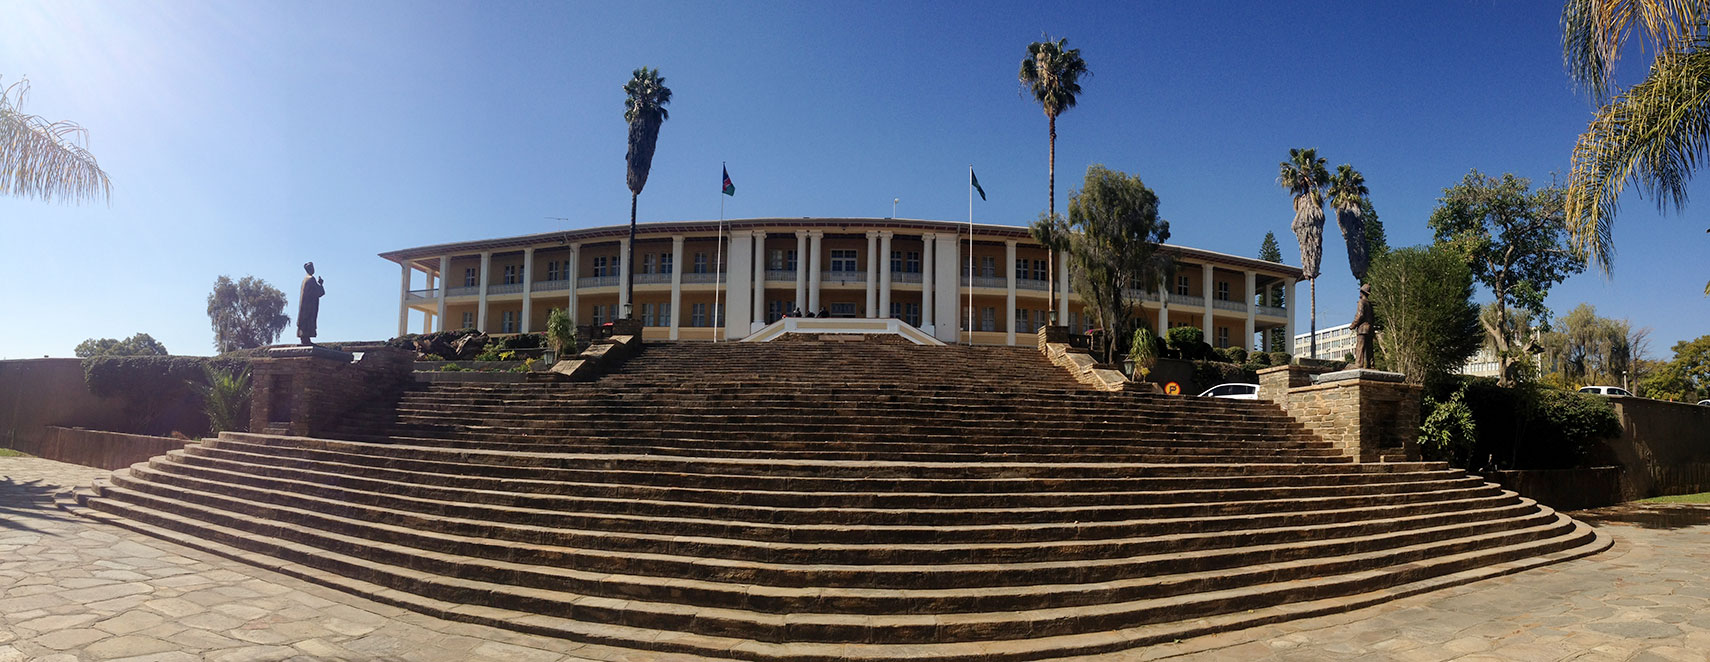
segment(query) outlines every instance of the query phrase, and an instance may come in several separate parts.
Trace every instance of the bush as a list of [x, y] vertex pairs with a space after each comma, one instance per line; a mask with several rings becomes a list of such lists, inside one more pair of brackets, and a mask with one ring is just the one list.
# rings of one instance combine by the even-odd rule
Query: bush
[[1164, 335], [1166, 342], [1169, 347], [1178, 351], [1189, 351], [1196, 350], [1198, 345], [1202, 343], [1204, 338], [1203, 331], [1196, 327], [1186, 326], [1181, 326], [1168, 329]]
[[1226, 353], [1232, 363], [1242, 364], [1246, 363], [1249, 355], [1248, 351], [1240, 346], [1226, 348]]
[[1194, 395], [1216, 385], [1226, 383], [1257, 383], [1257, 376], [1255, 372], [1248, 370], [1243, 366], [1230, 363], [1214, 361], [1194, 361], [1193, 379], [1195, 383]]
[[455, 363], [448, 363], [437, 369], [442, 372], [458, 372], [469, 371], [469, 369], [462, 367]]
[[1133, 333], [1127, 359], [1133, 362], [1133, 374], [1131, 378], [1137, 380], [1143, 380], [1149, 375], [1159, 355], [1159, 343], [1155, 335], [1146, 326], [1142, 326]]
[[205, 362], [203, 366], [205, 385], [198, 388], [204, 397], [204, 411], [209, 421], [209, 435], [216, 436], [225, 430], [242, 431], [247, 429], [252, 392], [250, 374], [247, 367], [239, 369], [221, 368]]
[[1266, 352], [1254, 352], [1249, 355], [1249, 365], [1254, 365], [1262, 367], [1268, 367], [1272, 365], [1271, 360], [1271, 354]]
[[1428, 412], [1421, 427], [1418, 440], [1422, 456], [1427, 460], [1444, 461], [1460, 467], [1467, 467], [1478, 444], [1477, 427], [1471, 409], [1465, 403], [1466, 387], [1464, 383], [1446, 402], [1439, 402], [1429, 397], [1425, 397], [1424, 408]]
[[489, 344], [489, 347], [497, 346], [500, 350], [532, 349], [544, 347], [546, 339], [543, 333], [521, 333], [501, 338]]
[[207, 429], [208, 420], [202, 410], [203, 398], [200, 390], [208, 386], [208, 377], [204, 365], [231, 373], [248, 370], [248, 361], [242, 359], [175, 356], [102, 356], [83, 360], [86, 385], [95, 396], [121, 399], [127, 417], [134, 423], [128, 429], [115, 431], [160, 435], [176, 431], [195, 434]]
[[1599, 442], [1619, 433], [1619, 420], [1606, 398], [1573, 392], [1541, 384], [1518, 384], [1512, 387], [1502, 387], [1492, 378], [1463, 378], [1430, 387], [1433, 393], [1426, 398], [1425, 414], [1429, 421], [1436, 408], [1451, 399], [1446, 394], [1456, 390], [1464, 392], [1464, 404], [1470, 411], [1477, 434], [1476, 447], [1455, 465], [1469, 469], [1563, 469], [1592, 466], [1608, 459], [1600, 457]]
[[1270, 361], [1270, 365], [1275, 366], [1281, 366], [1288, 365], [1292, 362], [1292, 357], [1289, 353], [1280, 351], [1269, 352]]

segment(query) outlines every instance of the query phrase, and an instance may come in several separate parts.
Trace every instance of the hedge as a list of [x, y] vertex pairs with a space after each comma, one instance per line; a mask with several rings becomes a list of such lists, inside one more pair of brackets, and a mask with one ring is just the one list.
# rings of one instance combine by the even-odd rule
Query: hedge
[[1444, 458], [1466, 469], [1564, 469], [1589, 467], [1608, 462], [1600, 442], [1620, 433], [1619, 420], [1607, 398], [1536, 384], [1524, 384], [1501, 388], [1493, 378], [1458, 378], [1433, 386], [1424, 415], [1428, 418], [1433, 414], [1433, 404], [1450, 402], [1453, 393], [1465, 385], [1464, 406], [1470, 411], [1477, 441], [1464, 458]]
[[207, 419], [202, 410], [203, 397], [198, 388], [206, 386], [205, 363], [226, 370], [243, 370], [249, 367], [248, 359], [233, 357], [152, 356], [105, 356], [85, 359], [83, 363], [86, 385], [93, 395], [123, 400], [126, 414], [132, 422], [131, 429], [114, 431], [158, 435], [179, 432], [193, 436], [207, 431]]

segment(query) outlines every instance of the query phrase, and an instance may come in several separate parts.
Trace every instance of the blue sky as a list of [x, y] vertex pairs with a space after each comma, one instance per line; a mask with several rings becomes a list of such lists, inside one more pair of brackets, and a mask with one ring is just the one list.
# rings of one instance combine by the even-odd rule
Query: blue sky
[[[0, 357], [68, 356], [82, 339], [148, 332], [179, 354], [212, 353], [205, 299], [217, 275], [262, 277], [294, 296], [302, 262], [313, 259], [327, 280], [320, 340], [381, 339], [395, 331], [398, 269], [375, 253], [418, 245], [627, 222], [621, 87], [636, 66], [658, 66], [675, 95], [638, 213], [642, 221], [717, 218], [719, 162], [727, 162], [739, 192], [726, 206], [727, 216], [887, 216], [896, 197], [899, 217], [961, 220], [967, 217], [965, 171], [973, 163], [991, 200], [975, 208], [977, 221], [1024, 225], [1046, 208], [1047, 120], [1014, 80], [1027, 44], [1045, 34], [1068, 37], [1092, 68], [1079, 105], [1058, 120], [1058, 210], [1093, 162], [1138, 175], [1157, 192], [1177, 244], [1253, 256], [1265, 231], [1276, 231], [1288, 261], [1298, 265], [1288, 197], [1274, 179], [1290, 147], [1315, 147], [1332, 165], [1348, 162], [1364, 173], [1393, 246], [1429, 242], [1425, 221], [1442, 191], [1473, 168], [1546, 180], [1567, 168], [1572, 142], [1594, 110], [1562, 73], [1556, 5], [1462, 0], [1438, 3], [484, 3], [410, 2], [78, 3], [11, 1], [0, 29], [0, 83], [28, 74], [34, 89], [25, 111], [81, 123], [114, 188], [111, 203], [71, 207], [0, 198]], [[1587, 272], [1554, 289], [1549, 304], [1562, 313], [1581, 302], [1655, 330], [1653, 354], [1710, 331], [1708, 200], [1699, 199], [1682, 213], [1659, 214], [1650, 202], [1629, 194], [1615, 228], [1617, 252], [1613, 277]], [[1355, 289], [1332, 222], [1318, 291], [1321, 328], [1350, 319]], [[1621, 73], [1629, 83], [1644, 72], [1636, 57]]]

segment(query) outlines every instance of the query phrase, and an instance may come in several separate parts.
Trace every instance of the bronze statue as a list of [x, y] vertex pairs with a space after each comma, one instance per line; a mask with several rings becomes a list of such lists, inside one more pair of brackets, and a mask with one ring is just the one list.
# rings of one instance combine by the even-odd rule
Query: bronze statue
[[1370, 284], [1361, 284], [1356, 313], [1350, 325], [1354, 336], [1354, 369], [1374, 369], [1374, 310], [1369, 298], [1371, 288]]
[[311, 338], [317, 335], [318, 306], [319, 298], [325, 294], [324, 279], [314, 276], [315, 270], [312, 262], [307, 262], [303, 266], [308, 275], [303, 280], [301, 285], [297, 321], [297, 335], [303, 346], [313, 346]]

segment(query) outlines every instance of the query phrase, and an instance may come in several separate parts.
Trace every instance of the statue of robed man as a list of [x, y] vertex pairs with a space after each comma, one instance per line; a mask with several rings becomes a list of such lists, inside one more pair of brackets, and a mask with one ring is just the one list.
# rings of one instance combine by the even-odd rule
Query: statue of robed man
[[303, 265], [307, 274], [301, 283], [297, 321], [297, 335], [303, 345], [308, 346], [313, 345], [311, 338], [317, 335], [317, 328], [319, 299], [325, 294], [324, 279], [315, 276], [315, 269], [312, 262], [308, 262]]

